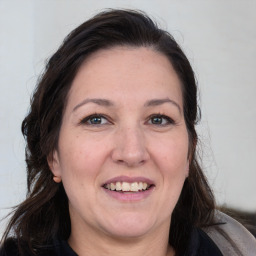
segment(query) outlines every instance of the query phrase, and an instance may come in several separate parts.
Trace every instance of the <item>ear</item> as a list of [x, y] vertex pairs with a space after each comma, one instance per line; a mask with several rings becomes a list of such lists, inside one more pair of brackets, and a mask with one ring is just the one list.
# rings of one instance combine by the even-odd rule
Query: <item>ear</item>
[[196, 134], [194, 138], [195, 139], [189, 139], [188, 157], [188, 159], [186, 167], [186, 177], [190, 176], [189, 175], [189, 170], [191, 162], [194, 160], [195, 156], [195, 154], [197, 143], [198, 140]]
[[48, 164], [50, 169], [53, 174], [54, 177], [60, 177], [61, 179], [61, 170], [59, 156], [57, 150], [55, 150], [50, 154], [48, 155], [47, 160]]
[[185, 168], [187, 169], [185, 171], [186, 179], [189, 175], [189, 171], [190, 161], [188, 158], [187, 163]]

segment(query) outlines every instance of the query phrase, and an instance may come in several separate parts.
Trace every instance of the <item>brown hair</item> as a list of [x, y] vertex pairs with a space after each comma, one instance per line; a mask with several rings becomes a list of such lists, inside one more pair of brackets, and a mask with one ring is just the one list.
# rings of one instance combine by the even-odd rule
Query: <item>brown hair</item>
[[49, 60], [44, 73], [40, 79], [31, 100], [31, 107], [29, 112], [22, 124], [22, 132], [27, 142], [26, 151], [27, 175], [27, 199], [15, 208], [14, 213], [5, 232], [3, 242], [12, 232], [20, 244], [25, 244], [30, 251], [34, 253], [54, 238], [68, 239], [70, 232], [70, 220], [68, 208], [68, 200], [62, 185], [53, 182], [52, 175], [47, 162], [47, 158], [57, 146], [59, 132], [66, 103], [71, 84], [80, 66], [88, 56], [100, 49], [106, 49], [116, 46], [149, 47], [165, 55], [172, 64], [182, 83], [184, 115], [190, 142], [190, 169], [189, 176], [186, 180], [178, 202], [173, 212], [169, 238], [170, 243], [178, 254], [184, 251], [188, 242], [190, 230], [195, 226], [200, 227], [209, 225], [212, 221], [215, 206], [212, 192], [196, 158], [195, 151], [197, 143], [197, 134], [195, 130], [195, 125], [198, 120], [197, 87], [193, 71], [188, 60], [172, 36], [167, 32], [160, 29], [148, 16], [141, 12], [128, 10], [110, 10], [100, 13], [78, 27], [68, 35], [58, 50]]

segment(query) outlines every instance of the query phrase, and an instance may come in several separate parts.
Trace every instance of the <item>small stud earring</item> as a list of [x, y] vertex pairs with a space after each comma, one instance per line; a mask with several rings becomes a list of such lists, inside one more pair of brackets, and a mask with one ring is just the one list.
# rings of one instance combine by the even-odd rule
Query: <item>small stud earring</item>
[[61, 177], [57, 176], [53, 176], [53, 179], [55, 183], [60, 183], [61, 181]]

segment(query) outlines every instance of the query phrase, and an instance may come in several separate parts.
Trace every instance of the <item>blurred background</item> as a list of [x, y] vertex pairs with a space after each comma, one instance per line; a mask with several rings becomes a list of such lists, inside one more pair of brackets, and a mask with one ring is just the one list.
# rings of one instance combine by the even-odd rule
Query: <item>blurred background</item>
[[[54, 53], [66, 35], [77, 26], [98, 12], [107, 8], [126, 8], [143, 10], [156, 20], [161, 27], [169, 31], [183, 48], [193, 67], [197, 78], [200, 92], [200, 104], [202, 111], [202, 119], [198, 127], [200, 143], [199, 152], [201, 154], [204, 170], [215, 193], [218, 205], [238, 210], [244, 217], [244, 212], [249, 212], [251, 217], [255, 222], [256, 202], [256, 167], [255, 163], [256, 155], [256, 30], [256, 0], [226, 0], [222, 1], [210, 0], [129, 0], [99, 0], [95, 1], [83, 0], [0, 0], [0, 143], [0, 219], [10, 212], [10, 208], [23, 200], [26, 194], [26, 169], [24, 161], [24, 141], [20, 131], [21, 122], [28, 111], [30, 96], [36, 84], [38, 76], [42, 73], [46, 60]], [[3, 230], [6, 219], [0, 223], [0, 235]]]

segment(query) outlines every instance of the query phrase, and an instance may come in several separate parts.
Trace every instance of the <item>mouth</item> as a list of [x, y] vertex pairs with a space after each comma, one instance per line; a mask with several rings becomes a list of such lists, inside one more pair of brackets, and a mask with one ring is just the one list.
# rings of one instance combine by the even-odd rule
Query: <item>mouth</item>
[[105, 191], [107, 195], [111, 197], [120, 202], [139, 202], [146, 199], [147, 198], [153, 193], [155, 186], [154, 182], [151, 180], [145, 177], [134, 177], [122, 176], [118, 176], [107, 181], [103, 184], [102, 185], [103, 190]]
[[126, 193], [136, 193], [143, 192], [147, 190], [148, 190], [154, 186], [153, 184], [150, 184], [146, 182], [141, 181], [131, 182], [126, 182], [118, 181], [116, 182], [112, 182], [104, 184], [103, 187], [104, 188], [108, 190], [117, 192]]

